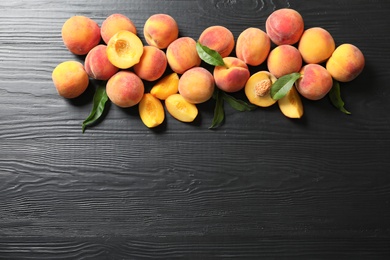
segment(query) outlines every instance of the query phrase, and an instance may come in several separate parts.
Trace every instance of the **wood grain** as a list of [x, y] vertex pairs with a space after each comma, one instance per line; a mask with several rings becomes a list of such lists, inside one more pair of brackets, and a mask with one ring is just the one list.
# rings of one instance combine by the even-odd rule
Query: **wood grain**
[[[388, 153], [390, 149], [390, 111], [389, 64], [388, 32], [390, 2], [369, 0], [353, 1], [270, 1], [196, 0], [74, 1], [66, 2], [46, 0], [29, 1], [15, 0], [0, 3], [0, 259], [257, 259], [262, 258], [333, 259], [384, 259], [390, 256], [390, 163]], [[342, 95], [352, 115], [348, 117], [334, 109], [327, 99], [316, 102], [304, 100], [305, 117], [298, 121], [286, 119], [276, 106], [244, 113], [238, 112], [226, 105], [226, 123], [216, 130], [209, 130], [213, 115], [213, 100], [199, 106], [200, 116], [193, 124], [180, 123], [168, 115], [164, 125], [154, 130], [147, 129], [139, 119], [136, 108], [121, 109], [112, 105], [101, 123], [81, 134], [81, 122], [88, 116], [92, 103], [91, 96], [97, 83], [92, 81], [87, 93], [75, 100], [64, 100], [57, 95], [51, 80], [51, 71], [59, 62], [70, 59], [83, 60], [67, 52], [61, 40], [61, 26], [68, 17], [77, 14], [88, 15], [100, 24], [108, 15], [117, 12], [126, 14], [133, 20], [140, 33], [146, 19], [153, 13], [169, 13], [178, 21], [181, 35], [196, 37], [209, 25], [221, 24], [231, 29], [236, 38], [245, 27], [254, 26], [264, 29], [265, 20], [272, 11], [284, 7], [296, 8], [303, 16], [307, 27], [322, 26], [330, 31], [338, 44], [349, 42], [361, 47], [366, 59], [366, 69], [356, 80], [342, 85]]]

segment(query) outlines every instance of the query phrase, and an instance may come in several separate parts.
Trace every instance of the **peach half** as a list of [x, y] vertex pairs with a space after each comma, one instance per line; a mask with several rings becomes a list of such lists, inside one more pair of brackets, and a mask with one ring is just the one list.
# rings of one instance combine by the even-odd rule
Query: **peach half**
[[139, 108], [139, 114], [142, 121], [148, 128], [153, 128], [158, 126], [164, 122], [165, 116], [164, 109], [162, 104], [161, 101], [149, 93], [145, 93], [140, 102], [139, 103], [138, 110]]
[[281, 111], [286, 117], [291, 118], [301, 118], [303, 115], [304, 111], [302, 101], [297, 91], [293, 86], [286, 95], [282, 98], [278, 100], [278, 104]]
[[131, 32], [124, 30], [122, 30], [113, 35], [109, 41], [107, 45], [107, 56], [110, 62], [115, 66], [121, 69], [127, 69], [133, 66], [139, 62], [144, 50], [143, 48], [143, 44], [141, 40], [138, 36]]
[[179, 78], [178, 74], [174, 72], [162, 78], [151, 88], [150, 93], [157, 98], [161, 100], [165, 100], [166, 99], [171, 95], [175, 94], [178, 92]]
[[250, 76], [250, 72], [245, 62], [235, 57], [226, 57], [222, 59], [224, 60], [225, 66], [216, 66], [214, 69], [213, 74], [215, 81], [217, 87], [222, 90], [226, 92], [236, 92], [244, 88], [245, 85]]
[[272, 86], [272, 84], [276, 82], [276, 77], [267, 71], [259, 71], [251, 76], [246, 83], [245, 88], [245, 93], [250, 103], [262, 107], [268, 107], [276, 103], [276, 100], [272, 99], [270, 94], [270, 90]]
[[197, 116], [198, 114], [198, 110], [195, 104], [188, 102], [184, 97], [179, 94], [174, 94], [170, 96], [165, 100], [165, 105], [167, 109], [168, 113], [176, 119], [182, 122], [193, 122]]

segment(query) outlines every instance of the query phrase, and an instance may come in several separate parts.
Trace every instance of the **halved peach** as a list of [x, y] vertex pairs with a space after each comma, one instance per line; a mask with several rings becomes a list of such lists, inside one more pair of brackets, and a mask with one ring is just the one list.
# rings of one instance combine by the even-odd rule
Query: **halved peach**
[[171, 95], [175, 94], [178, 92], [179, 78], [178, 74], [174, 72], [166, 76], [161, 79], [154, 85], [150, 91], [151, 94], [157, 98], [161, 100], [165, 100], [167, 98]]
[[142, 121], [148, 128], [151, 128], [155, 127], [159, 125], [164, 121], [165, 117], [164, 109], [162, 104], [161, 101], [149, 93], [145, 93], [142, 98], [139, 104], [139, 114]]
[[262, 107], [268, 107], [276, 103], [276, 100], [272, 99], [270, 94], [270, 90], [273, 83], [277, 80], [275, 76], [273, 76], [270, 72], [266, 71], [259, 71], [251, 76], [246, 83], [245, 88], [245, 93], [250, 103]]
[[292, 87], [286, 96], [278, 100], [278, 104], [281, 111], [286, 117], [293, 118], [301, 118], [303, 115], [303, 105], [300, 97], [298, 92], [295, 87]]
[[178, 94], [173, 94], [168, 97], [165, 101], [165, 105], [167, 109], [168, 112], [176, 119], [182, 122], [190, 122], [194, 121], [198, 114], [198, 110], [195, 104], [189, 103], [191, 102], [186, 101], [182, 95]]

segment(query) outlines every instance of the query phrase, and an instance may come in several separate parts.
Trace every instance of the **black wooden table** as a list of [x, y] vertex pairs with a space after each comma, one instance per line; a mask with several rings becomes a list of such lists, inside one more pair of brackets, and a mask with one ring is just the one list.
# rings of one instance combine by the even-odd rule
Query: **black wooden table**
[[[390, 94], [389, 1], [367, 0], [292, 1], [224, 0], [175, 0], [163, 1], [141, 0], [91, 1], [14, 0], [0, 2], [0, 259], [147, 259], [151, 258], [232, 259], [296, 258], [301, 259], [382, 259], [390, 256]], [[272, 10], [289, 7], [301, 12], [306, 28], [320, 26], [332, 33], [337, 45], [351, 42], [362, 50], [366, 58], [366, 66], [362, 74], [353, 82], [342, 84], [341, 94], [351, 115], [346, 115], [333, 108], [327, 97], [316, 102], [303, 99], [305, 114], [301, 120], [291, 120], [284, 117], [277, 106], [241, 113], [225, 105], [226, 122], [214, 131], [208, 129], [213, 117], [213, 100], [199, 106], [199, 118], [192, 124], [180, 123], [168, 115], [163, 126], [153, 130], [146, 128], [141, 121], [136, 108], [121, 109], [113, 105], [101, 123], [83, 133], [80, 125], [90, 112], [94, 87], [90, 87], [82, 98], [67, 101], [57, 95], [51, 79], [51, 72], [58, 63], [67, 60], [83, 60], [66, 50], [61, 39], [61, 26], [72, 15], [85, 15], [100, 23], [110, 14], [123, 13], [133, 20], [143, 41], [142, 28], [147, 18], [154, 13], [168, 13], [179, 23], [180, 35], [197, 38], [206, 27], [219, 24], [228, 27], [237, 39], [240, 32], [250, 26], [265, 29], [265, 20]]]

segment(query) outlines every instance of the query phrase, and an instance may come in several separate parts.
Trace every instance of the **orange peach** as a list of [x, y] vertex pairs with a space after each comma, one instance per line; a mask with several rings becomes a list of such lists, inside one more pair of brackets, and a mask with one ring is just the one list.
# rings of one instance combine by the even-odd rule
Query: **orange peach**
[[124, 70], [118, 72], [114, 75], [107, 81], [106, 90], [108, 98], [116, 105], [123, 108], [131, 107], [139, 103], [142, 98], [144, 94], [144, 85], [141, 79], [134, 73], [129, 71]]
[[182, 95], [178, 94], [174, 94], [170, 96], [165, 100], [165, 105], [169, 114], [173, 116], [176, 119], [182, 122], [193, 122], [197, 116], [198, 114], [198, 110], [195, 104], [188, 102]]
[[266, 59], [270, 51], [271, 46], [271, 42], [269, 36], [265, 32], [258, 28], [250, 27], [241, 32], [237, 40], [236, 49], [236, 56], [248, 64], [253, 66], [257, 66], [263, 63]]
[[304, 112], [303, 104], [299, 94], [296, 89], [293, 86], [285, 96], [278, 100], [278, 105], [281, 111], [286, 117], [291, 118], [300, 118], [303, 116]]
[[323, 66], [316, 64], [308, 64], [301, 68], [301, 76], [296, 82], [296, 87], [299, 93], [304, 97], [311, 100], [318, 100], [324, 97], [331, 89], [333, 85], [333, 81], [331, 75]]
[[215, 84], [213, 76], [209, 71], [202, 67], [195, 67], [188, 70], [180, 77], [179, 82], [178, 90], [181, 95], [189, 102], [195, 104], [202, 103], [208, 100], [212, 97], [214, 90]]
[[83, 16], [72, 16], [63, 24], [61, 33], [63, 41], [65, 45], [69, 50], [71, 52], [77, 55], [84, 55], [88, 53], [91, 49], [99, 44], [101, 39], [100, 29], [97, 23], [93, 20], [87, 17]]
[[175, 94], [178, 92], [179, 78], [178, 74], [174, 72], [162, 78], [151, 88], [150, 93], [157, 98], [161, 100], [165, 100], [166, 99], [171, 95]]
[[144, 46], [144, 50], [139, 62], [133, 66], [134, 72], [142, 79], [149, 81], [154, 81], [160, 78], [164, 73], [166, 69], [167, 65], [167, 59], [165, 53], [160, 49], [156, 47], [152, 46]]
[[197, 52], [196, 47], [196, 41], [189, 37], [180, 37], [171, 43], [168, 47], [166, 53], [168, 63], [171, 69], [178, 74], [182, 74], [189, 69], [195, 67], [199, 66], [201, 64], [201, 60]]
[[142, 121], [148, 128], [153, 128], [163, 123], [165, 116], [164, 109], [162, 104], [161, 101], [149, 93], [144, 93], [143, 97], [139, 103], [138, 110], [139, 108], [139, 114]]
[[133, 33], [128, 31], [122, 30], [113, 35], [109, 41], [107, 47], [107, 56], [110, 62], [115, 66], [121, 69], [127, 69], [133, 66], [139, 62], [141, 57], [143, 53], [143, 44], [139, 37]]
[[351, 44], [346, 43], [341, 45], [336, 48], [332, 55], [327, 62], [326, 68], [330, 73], [335, 80], [342, 82], [346, 82], [351, 81], [357, 77], [363, 70], [365, 65], [365, 59], [363, 54], [359, 48]]
[[284, 75], [289, 74], [295, 72], [299, 72], [302, 66], [302, 58], [300, 53], [296, 47], [289, 45], [279, 45], [270, 52], [267, 60], [267, 64], [269, 72], [278, 78]]
[[179, 30], [178, 25], [174, 18], [172, 16], [165, 14], [154, 14], [147, 19], [144, 25], [143, 33], [146, 41], [149, 45], [154, 46], [160, 49], [164, 49], [168, 47], [168, 45], [178, 38], [179, 34]]
[[299, 42], [298, 49], [300, 52], [304, 61], [307, 63], [315, 63], [319, 64], [327, 60], [332, 54], [335, 49], [335, 43], [333, 38], [331, 34], [326, 30], [322, 28], [318, 27], [313, 27], [305, 30]]
[[66, 61], [61, 63], [56, 66], [52, 73], [52, 79], [57, 91], [59, 95], [65, 98], [74, 98], [79, 96], [87, 89], [89, 82], [88, 75], [84, 69], [83, 65], [77, 61]]
[[137, 30], [133, 22], [126, 16], [122, 14], [116, 13], [114, 13], [107, 17], [103, 22], [101, 26], [101, 34], [103, 41], [107, 44], [112, 36], [118, 32], [122, 30], [130, 31], [131, 32], [135, 34], [137, 34]]
[[276, 45], [293, 44], [298, 42], [304, 30], [304, 22], [302, 16], [295, 10], [287, 8], [283, 8], [275, 11], [269, 15], [266, 21], [266, 31], [270, 38]]
[[232, 52], [234, 48], [235, 42], [233, 34], [230, 30], [223, 26], [215, 25], [217, 26], [211, 26], [206, 28], [201, 34], [199, 38], [199, 42], [203, 45], [213, 50], [218, 52], [222, 57], [226, 57]]
[[101, 45], [96, 46], [88, 53], [86, 57], [84, 66], [86, 71], [91, 78], [99, 80], [107, 80], [116, 73], [119, 69], [113, 65], [108, 59], [106, 49], [107, 49], [106, 45], [101, 44]]
[[250, 72], [245, 62], [237, 58], [233, 57], [226, 57], [222, 59], [224, 60], [225, 66], [216, 66], [214, 69], [213, 74], [215, 81], [217, 87], [222, 90], [226, 92], [236, 92], [244, 88], [245, 85], [250, 76]]

